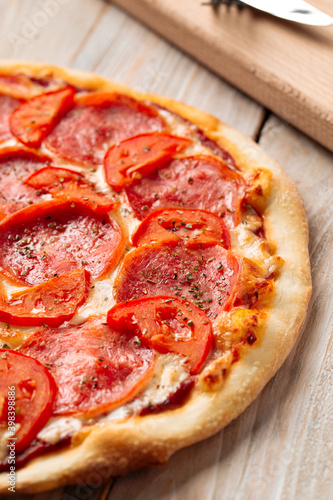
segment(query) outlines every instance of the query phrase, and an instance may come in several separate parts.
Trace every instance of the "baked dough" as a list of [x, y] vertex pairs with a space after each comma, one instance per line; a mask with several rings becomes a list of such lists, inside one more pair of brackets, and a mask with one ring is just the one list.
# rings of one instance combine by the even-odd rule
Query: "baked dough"
[[[93, 74], [33, 63], [0, 61], [0, 74], [25, 73], [32, 76], [59, 78], [80, 88], [124, 93], [141, 100], [147, 100], [163, 106], [200, 127], [206, 135], [230, 153], [244, 175], [253, 176], [255, 172], [264, 172], [264, 178], [269, 178], [269, 185], [264, 193], [264, 203], [258, 200], [264, 220], [266, 238], [274, 248], [274, 254], [284, 260], [275, 282], [275, 291], [265, 314], [260, 341], [243, 352], [239, 360], [232, 364], [225, 380], [216, 390], [203, 390], [198, 383], [185, 404], [180, 408], [142, 417], [133, 417], [120, 421], [111, 421], [83, 427], [76, 432], [70, 446], [34, 459], [16, 473], [16, 492], [35, 493], [77, 482], [96, 482], [96, 477], [101, 482], [112, 476], [121, 475], [142, 467], [164, 464], [175, 451], [209, 437], [239, 415], [255, 398], [279, 368], [290, 352], [300, 332], [305, 319], [311, 291], [311, 282], [308, 249], [308, 228], [302, 201], [289, 175], [266, 153], [255, 143], [213, 117], [194, 108], [161, 96], [140, 93]], [[7, 473], [1, 473], [0, 478], [0, 493], [6, 493], [8, 489]]]

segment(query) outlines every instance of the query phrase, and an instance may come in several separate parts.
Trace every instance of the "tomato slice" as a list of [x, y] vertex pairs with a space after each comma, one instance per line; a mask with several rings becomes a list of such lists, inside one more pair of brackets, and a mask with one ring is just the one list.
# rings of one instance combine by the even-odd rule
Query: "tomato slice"
[[39, 147], [43, 139], [49, 134], [64, 113], [65, 114], [73, 105], [73, 98], [75, 94], [75, 89], [71, 86], [67, 86], [66, 88], [38, 95], [27, 102], [20, 105], [12, 114], [10, 120], [11, 131], [16, 138], [24, 144], [30, 147]]
[[19, 351], [32, 356], [48, 367], [55, 380], [59, 390], [54, 406], [54, 413], [58, 415], [83, 414], [91, 416], [106, 412], [123, 404], [131, 399], [144, 388], [153, 373], [155, 364], [155, 354], [151, 349], [139, 345], [138, 340], [132, 337], [114, 330], [107, 325], [104, 316], [95, 316], [80, 325], [56, 329], [43, 329], [30, 336]]
[[3, 220], [0, 224], [0, 271], [16, 282], [31, 285], [36, 285], [63, 274], [80, 269], [87, 269], [94, 279], [105, 275], [117, 262], [124, 248], [124, 237], [118, 223], [109, 215], [99, 215], [89, 209], [82, 203], [55, 199], [30, 206], [19, 211]]
[[219, 243], [225, 248], [230, 248], [230, 237], [229, 232], [225, 224], [221, 218], [214, 214], [203, 210], [183, 209], [158, 209], [146, 217], [142, 222], [132, 237], [133, 246], [142, 246], [160, 241], [166, 244], [177, 244], [183, 241], [187, 248], [205, 248]]
[[50, 158], [44, 155], [35, 153], [22, 147], [11, 147], [7, 148], [3, 148], [0, 153], [0, 214], [7, 215], [13, 213], [29, 205], [40, 201], [40, 193], [36, 192], [33, 188], [24, 184], [24, 179], [33, 172], [41, 168], [50, 163]]
[[[38, 433], [45, 425], [52, 415], [53, 403], [55, 399], [57, 390], [53, 378], [46, 368], [38, 361], [19, 352], [0, 349], [0, 369], [1, 373], [0, 382], [0, 422], [8, 426], [8, 422], [12, 422], [13, 417], [17, 428], [15, 433], [9, 425], [9, 431], [12, 437], [16, 438], [15, 445], [15, 451], [19, 452], [25, 449], [34, 439]], [[9, 403], [15, 402], [14, 406]]]
[[109, 198], [102, 192], [97, 192], [94, 184], [86, 179], [83, 175], [68, 169], [47, 166], [31, 174], [24, 182], [25, 185], [30, 186], [42, 193], [49, 193], [56, 197], [60, 197], [65, 199], [69, 199], [73, 201], [79, 201], [97, 213], [104, 214], [110, 211], [115, 206], [115, 202]]
[[46, 140], [46, 145], [60, 156], [82, 164], [103, 164], [103, 160], [107, 151], [112, 144], [142, 133], [165, 130], [164, 120], [160, 117], [156, 109], [129, 96], [116, 93], [91, 92], [75, 98], [76, 106], [60, 122]]
[[212, 320], [224, 310], [228, 309], [240, 287], [241, 264], [238, 258], [231, 252], [218, 245], [207, 247], [204, 251], [200, 250], [188, 249], [182, 245], [174, 246], [157, 243], [153, 245], [147, 245], [136, 249], [127, 254], [116, 277], [114, 288], [114, 295], [117, 302], [122, 302], [147, 296], [167, 295], [181, 298], [193, 303], [205, 312]]
[[129, 185], [125, 186], [127, 196], [136, 216], [141, 220], [156, 209], [174, 207], [205, 210], [216, 214], [224, 220], [228, 228], [232, 228], [239, 224], [242, 204], [246, 193], [246, 183], [241, 174], [233, 170], [219, 157], [201, 154], [194, 156], [187, 156], [179, 155], [157, 171], [145, 176]]
[[89, 292], [89, 287], [90, 277], [88, 272], [84, 270], [79, 270], [52, 279], [44, 283], [20, 292], [14, 293], [9, 300], [0, 296], [0, 320], [14, 325], [35, 326], [41, 326], [46, 323], [49, 326], [59, 326], [65, 321], [69, 320], [75, 313], [78, 307], [85, 302]]
[[110, 327], [139, 337], [144, 345], [152, 347], [160, 353], [172, 352], [186, 357], [192, 375], [198, 373], [209, 353], [212, 345], [213, 337], [211, 323], [204, 312], [189, 302], [168, 296], [158, 296], [144, 298], [117, 304], [108, 312], [107, 320]]
[[117, 191], [121, 191], [124, 186], [131, 183], [137, 178], [139, 178], [152, 172], [157, 168], [162, 166], [176, 154], [181, 152], [193, 142], [188, 139], [171, 135], [166, 133], [155, 133], [142, 134], [125, 140], [118, 144], [113, 145], [108, 151], [104, 159], [104, 165], [106, 180], [110, 186]]

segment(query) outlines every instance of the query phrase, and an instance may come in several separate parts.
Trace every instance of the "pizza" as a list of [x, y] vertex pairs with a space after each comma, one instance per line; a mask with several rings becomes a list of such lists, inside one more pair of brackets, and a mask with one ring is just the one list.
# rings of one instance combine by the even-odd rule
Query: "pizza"
[[250, 404], [282, 364], [294, 344], [304, 322], [311, 289], [307, 223], [302, 201], [291, 179], [259, 146], [208, 114], [165, 97], [139, 93], [92, 74], [37, 64], [2, 62], [0, 70], [0, 311], [0, 386], [0, 491], [39, 492], [66, 484], [99, 481], [143, 467], [164, 464], [175, 451], [212, 435], [240, 414]]

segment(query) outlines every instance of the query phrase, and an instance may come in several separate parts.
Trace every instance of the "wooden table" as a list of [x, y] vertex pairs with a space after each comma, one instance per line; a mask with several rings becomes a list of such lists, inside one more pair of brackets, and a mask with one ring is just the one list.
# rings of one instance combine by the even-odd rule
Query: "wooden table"
[[169, 95], [212, 113], [222, 120], [256, 140], [284, 166], [296, 183], [304, 200], [309, 219], [311, 240], [310, 246], [314, 289], [306, 325], [298, 344], [278, 373], [247, 411], [220, 433], [203, 442], [177, 453], [165, 467], [137, 472], [102, 485], [69, 487], [34, 496], [34, 500], [93, 500], [97, 499], [120, 500], [301, 500], [333, 499], [333, 352], [333, 247], [332, 201], [333, 193], [333, 155], [277, 118], [158, 37], [116, 7], [99, 0], [24, 0], [2, 0], [1, 5], [1, 58], [36, 60], [97, 72], [139, 89]]

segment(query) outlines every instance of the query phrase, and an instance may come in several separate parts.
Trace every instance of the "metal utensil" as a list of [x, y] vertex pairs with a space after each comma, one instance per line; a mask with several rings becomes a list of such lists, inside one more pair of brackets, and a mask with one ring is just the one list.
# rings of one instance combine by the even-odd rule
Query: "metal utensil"
[[275, 16], [283, 19], [299, 23], [315, 26], [328, 26], [333, 25], [333, 18], [303, 0], [222, 0], [211, 0], [203, 4], [217, 7], [221, 5], [232, 5], [243, 6], [247, 5]]

